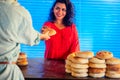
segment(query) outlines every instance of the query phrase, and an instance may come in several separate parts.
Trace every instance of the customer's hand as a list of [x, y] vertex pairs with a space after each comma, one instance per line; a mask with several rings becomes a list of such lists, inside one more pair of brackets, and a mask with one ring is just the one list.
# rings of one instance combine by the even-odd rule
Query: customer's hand
[[50, 39], [49, 32], [50, 31], [47, 32], [43, 34], [43, 32], [40, 36], [41, 41], [42, 40], [46, 40]]

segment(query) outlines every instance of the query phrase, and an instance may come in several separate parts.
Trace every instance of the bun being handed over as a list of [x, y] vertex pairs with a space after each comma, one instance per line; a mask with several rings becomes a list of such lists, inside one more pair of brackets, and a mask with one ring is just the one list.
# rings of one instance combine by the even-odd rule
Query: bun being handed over
[[53, 29], [49, 27], [45, 26], [43, 26], [41, 30], [42, 33], [44, 34], [48, 32], [50, 33], [48, 33], [50, 37], [51, 36], [52, 36], [56, 34], [56, 31]]

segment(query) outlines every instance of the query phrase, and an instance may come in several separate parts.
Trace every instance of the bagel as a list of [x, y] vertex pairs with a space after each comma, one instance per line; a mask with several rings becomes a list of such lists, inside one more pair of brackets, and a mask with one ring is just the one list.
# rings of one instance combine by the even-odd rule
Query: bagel
[[83, 52], [78, 51], [80, 52], [75, 52], [76, 57], [87, 58], [92, 58], [94, 55], [94, 53], [90, 51], [81, 51]]
[[100, 51], [96, 53], [96, 57], [100, 59], [108, 59], [113, 57], [113, 54], [111, 52], [102, 50], [103, 51]]

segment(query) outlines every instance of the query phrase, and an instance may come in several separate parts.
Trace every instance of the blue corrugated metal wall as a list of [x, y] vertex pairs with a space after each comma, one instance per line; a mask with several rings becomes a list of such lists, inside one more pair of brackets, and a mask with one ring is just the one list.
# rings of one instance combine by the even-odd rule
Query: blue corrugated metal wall
[[[120, 48], [119, 50], [120, 44], [120, 26], [119, 28], [120, 22], [120, 1], [118, 0], [70, 0], [74, 3], [75, 9], [75, 23], [76, 23], [79, 34], [80, 39], [80, 43], [81, 51], [88, 50], [90, 50], [96, 53], [97, 51], [102, 50], [108, 50], [112, 52], [113, 52], [114, 56], [120, 58], [119, 54], [120, 52]], [[34, 28], [39, 31], [42, 25], [45, 21], [46, 20], [51, 6], [54, 1], [55, 0], [19, 0], [19, 2], [29, 10], [31, 14], [32, 15]], [[39, 45], [31, 47], [25, 45], [21, 45], [21, 51], [26, 52], [28, 55], [28, 57], [43, 57], [44, 55], [44, 50], [45, 48], [44, 43], [42, 40]]]

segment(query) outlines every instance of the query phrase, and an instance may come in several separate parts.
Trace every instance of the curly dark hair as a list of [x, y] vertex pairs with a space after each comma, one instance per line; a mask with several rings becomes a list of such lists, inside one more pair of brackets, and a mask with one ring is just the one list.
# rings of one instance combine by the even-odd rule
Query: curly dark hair
[[71, 0], [56, 0], [53, 4], [52, 8], [50, 10], [48, 21], [54, 22], [56, 20], [53, 10], [56, 4], [59, 3], [64, 3], [66, 6], [67, 11], [66, 9], [66, 15], [63, 20], [63, 24], [66, 26], [68, 26], [72, 25], [74, 16], [74, 12], [73, 5], [70, 1]]

